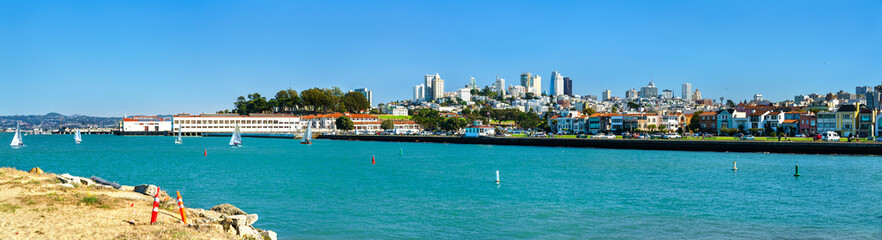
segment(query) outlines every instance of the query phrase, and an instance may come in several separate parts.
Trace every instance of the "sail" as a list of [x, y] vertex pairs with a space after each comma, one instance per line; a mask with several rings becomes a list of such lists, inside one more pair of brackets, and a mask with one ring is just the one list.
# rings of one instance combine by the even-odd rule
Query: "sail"
[[242, 143], [241, 136], [238, 124], [237, 124], [231, 138], [229, 145], [234, 146], [242, 145], [240, 144]]
[[308, 126], [302, 138], [301, 142], [303, 143], [307, 143], [311, 141], [312, 135], [311, 129], [311, 125], [308, 125]]
[[179, 125], [178, 137], [177, 135], [176, 143], [182, 143], [182, 137], [181, 128]]
[[77, 128], [74, 138], [77, 143], [78, 143], [82, 141], [81, 135], [79, 130]]
[[17, 126], [16, 131], [11, 143], [10, 142], [10, 146], [22, 146], [23, 144], [22, 138], [19, 125], [17, 123]]

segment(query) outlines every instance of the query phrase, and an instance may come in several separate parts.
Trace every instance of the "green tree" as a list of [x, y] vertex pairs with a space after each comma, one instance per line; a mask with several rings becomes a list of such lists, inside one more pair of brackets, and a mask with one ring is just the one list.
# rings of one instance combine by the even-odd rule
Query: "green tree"
[[304, 91], [301, 94], [304, 105], [310, 107], [314, 111], [320, 111], [320, 109], [326, 111], [328, 106], [331, 105], [331, 100], [329, 96], [325, 92], [320, 89], [316, 88], [312, 88]]
[[344, 95], [341, 99], [342, 104], [346, 111], [353, 112], [360, 112], [370, 108], [370, 104], [362, 93], [358, 92], [349, 92]]
[[348, 131], [354, 129], [354, 122], [347, 116], [342, 116], [337, 118], [335, 122], [336, 124], [336, 128], [340, 130]]
[[629, 101], [627, 104], [630, 109], [634, 109], [636, 110], [640, 108], [641, 106], [640, 104], [632, 102], [633, 101]]
[[699, 115], [704, 112], [702, 111], [697, 111], [696, 113], [695, 111], [689, 121], [688, 128], [692, 130], [693, 131], [704, 131], [704, 129], [700, 129], [700, 124], [699, 119], [700, 119]]
[[736, 105], [731, 99], [729, 100], [727, 100], [726, 105], [731, 108], [734, 108]]
[[586, 108], [581, 111], [583, 115], [589, 115], [589, 116], [594, 114], [595, 112], [595, 110], [591, 108]]
[[395, 129], [394, 128], [394, 123], [390, 120], [385, 120], [381, 123], [380, 127], [385, 130]]

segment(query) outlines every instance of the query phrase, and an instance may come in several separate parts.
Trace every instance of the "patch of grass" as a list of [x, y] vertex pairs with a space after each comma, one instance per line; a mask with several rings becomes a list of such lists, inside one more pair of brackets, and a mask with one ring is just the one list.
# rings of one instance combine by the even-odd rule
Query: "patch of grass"
[[0, 204], [0, 212], [16, 213], [15, 212], [16, 210], [22, 207], [19, 206], [5, 203], [4, 204]]
[[94, 195], [88, 194], [90, 195], [80, 197], [80, 203], [90, 206], [94, 206], [98, 208], [105, 209], [110, 209], [119, 202], [118, 200], [107, 197], [103, 195]]

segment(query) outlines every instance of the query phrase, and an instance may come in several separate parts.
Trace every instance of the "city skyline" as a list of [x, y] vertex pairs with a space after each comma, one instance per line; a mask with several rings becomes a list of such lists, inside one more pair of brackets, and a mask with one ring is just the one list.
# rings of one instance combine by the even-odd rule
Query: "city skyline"
[[[492, 86], [498, 77], [508, 80], [506, 88], [518, 82], [521, 73], [528, 72], [540, 76], [542, 91], [547, 91], [555, 80], [549, 75], [554, 70], [571, 79], [573, 95], [596, 95], [609, 88], [614, 96], [623, 97], [626, 91], [655, 82], [658, 92], [670, 88], [680, 97], [681, 83], [690, 83], [708, 99], [749, 100], [757, 92], [772, 101], [792, 99], [794, 95], [852, 90], [856, 86], [874, 86], [882, 82], [882, 57], [882, 19], [880, 2], [802, 1], [650, 2], [479, 2], [369, 2], [269, 2], [253, 3], [221, 2], [190, 3], [166, 2], [108, 2], [99, 5], [70, 2], [37, 3], [39, 2], [0, 2], [0, 36], [0, 59], [0, 77], [6, 90], [0, 96], [0, 100], [16, 103], [0, 105], [0, 116], [54, 113], [102, 116], [212, 112], [231, 108], [236, 97], [256, 92], [270, 98], [276, 91], [292, 87], [299, 92], [314, 87], [339, 86], [344, 92], [361, 88], [371, 89], [374, 104], [411, 99], [413, 88], [424, 74], [441, 73], [447, 92], [454, 92], [475, 77], [477, 86]], [[527, 19], [516, 13], [526, 11], [555, 12], [560, 18]], [[554, 39], [540, 33], [555, 32]]]

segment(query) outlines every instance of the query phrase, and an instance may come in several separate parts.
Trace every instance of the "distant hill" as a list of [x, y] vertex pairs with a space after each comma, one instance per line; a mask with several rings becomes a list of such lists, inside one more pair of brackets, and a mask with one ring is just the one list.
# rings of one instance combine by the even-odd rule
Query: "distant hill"
[[67, 116], [57, 113], [52, 112], [45, 115], [26, 115], [0, 116], [0, 128], [4, 129], [15, 128], [16, 123], [21, 123], [23, 129], [32, 129], [36, 128], [46, 130], [51, 130], [65, 128], [88, 128], [93, 127], [98, 128], [117, 127], [122, 118], [118, 117], [97, 117], [78, 115], [73, 115]]

